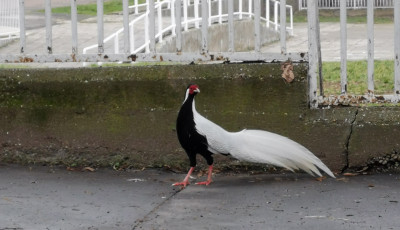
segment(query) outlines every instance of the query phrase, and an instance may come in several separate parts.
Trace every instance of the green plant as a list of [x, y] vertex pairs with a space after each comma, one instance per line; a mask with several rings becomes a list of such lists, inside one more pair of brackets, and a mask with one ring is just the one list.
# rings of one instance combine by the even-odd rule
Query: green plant
[[[376, 60], [374, 63], [374, 74], [375, 94], [389, 94], [393, 92], [394, 70], [394, 62], [391, 60]], [[361, 95], [367, 93], [367, 86], [368, 82], [367, 75], [367, 61], [349, 61], [347, 65], [348, 87], [348, 93], [352, 94]], [[324, 90], [325, 95], [335, 94], [334, 95], [340, 94], [341, 89], [340, 85], [341, 81], [340, 76], [340, 62], [324, 62], [322, 66], [323, 66]]]
[[[113, 0], [109, 1], [105, 1], [103, 6], [104, 12], [104, 14], [110, 14], [116, 12], [122, 11], [122, 1], [118, 0]], [[97, 13], [97, 4], [86, 4], [84, 5], [79, 5], [77, 6], [77, 10], [78, 14], [91, 15], [96, 15]], [[54, 13], [65, 14], [70, 14], [71, 10], [71, 7], [67, 6], [65, 7], [57, 7], [52, 9], [53, 14]], [[134, 4], [134, 0], [129, 0], [129, 5], [133, 5]], [[139, 4], [143, 3], [146, 0], [139, 0]]]

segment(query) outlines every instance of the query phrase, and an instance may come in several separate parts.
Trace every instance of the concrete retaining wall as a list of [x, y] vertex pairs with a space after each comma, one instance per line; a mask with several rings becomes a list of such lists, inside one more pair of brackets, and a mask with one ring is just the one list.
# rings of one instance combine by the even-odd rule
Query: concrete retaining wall
[[[44, 164], [60, 164], [72, 166], [80, 166], [151, 167], [161, 167], [165, 166], [186, 170], [188, 166], [187, 156], [180, 147], [176, 137], [175, 124], [177, 113], [182, 102], [187, 84], [193, 82], [199, 84], [201, 91], [196, 100], [198, 111], [228, 130], [236, 131], [246, 128], [264, 129], [284, 135], [304, 145], [312, 151], [334, 171], [339, 171], [348, 167], [362, 167], [372, 158], [390, 153], [395, 149], [399, 150], [400, 118], [400, 111], [398, 107], [386, 108], [377, 107], [367, 108], [344, 108], [309, 110], [307, 104], [306, 64], [297, 64], [294, 68], [296, 79], [291, 85], [283, 81], [281, 75], [280, 64], [216, 64], [210, 65], [153, 66], [67, 69], [34, 69], [0, 70], [0, 161], [25, 164], [31, 163]], [[255, 165], [241, 164], [229, 158], [221, 156], [216, 158], [215, 166], [221, 168], [243, 167], [250, 168]], [[255, 168], [265, 168], [259, 165]], [[204, 164], [200, 156], [199, 161]]]

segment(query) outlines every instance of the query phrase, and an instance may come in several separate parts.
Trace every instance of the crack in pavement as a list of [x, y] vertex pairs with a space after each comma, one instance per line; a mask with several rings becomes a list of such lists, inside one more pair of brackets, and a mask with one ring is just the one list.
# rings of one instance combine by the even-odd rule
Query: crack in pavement
[[173, 193], [162, 202], [155, 207], [151, 210], [142, 218], [135, 221], [136, 224], [133, 226], [132, 230], [134, 230], [140, 228], [140, 225], [145, 222], [148, 221], [148, 217], [154, 213], [167, 202], [174, 197], [179, 193], [185, 189], [179, 189]]

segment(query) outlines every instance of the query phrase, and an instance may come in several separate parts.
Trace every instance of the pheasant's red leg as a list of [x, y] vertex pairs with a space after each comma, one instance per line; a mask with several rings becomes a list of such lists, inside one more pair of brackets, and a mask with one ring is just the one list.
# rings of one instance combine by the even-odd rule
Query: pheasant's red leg
[[191, 167], [188, 173], [183, 181], [181, 182], [174, 183], [173, 186], [180, 186], [185, 187], [189, 184], [189, 180], [190, 176], [194, 170], [194, 167]]
[[196, 185], [209, 185], [212, 181], [212, 175], [213, 165], [210, 165], [208, 171], [208, 176], [206, 181], [196, 183]]

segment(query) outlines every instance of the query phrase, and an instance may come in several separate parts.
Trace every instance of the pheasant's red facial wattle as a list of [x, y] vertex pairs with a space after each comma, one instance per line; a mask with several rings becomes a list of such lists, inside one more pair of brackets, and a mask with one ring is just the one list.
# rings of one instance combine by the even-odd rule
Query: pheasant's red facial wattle
[[198, 86], [196, 85], [191, 85], [189, 88], [189, 94], [199, 93], [200, 91]]

